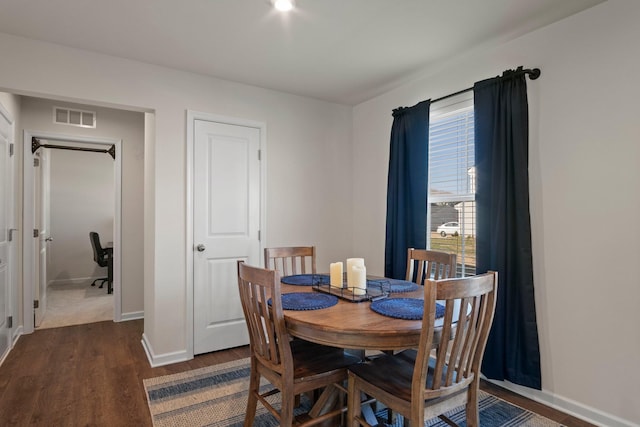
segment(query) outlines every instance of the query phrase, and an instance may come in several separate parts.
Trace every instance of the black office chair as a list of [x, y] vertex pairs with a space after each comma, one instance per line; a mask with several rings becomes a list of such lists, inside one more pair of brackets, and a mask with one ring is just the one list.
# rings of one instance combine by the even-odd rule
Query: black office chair
[[108, 276], [104, 278], [97, 278], [92, 282], [91, 286], [95, 286], [97, 280], [102, 282], [99, 288], [103, 288], [104, 282], [107, 282], [108, 286], [108, 293], [111, 294], [113, 290], [112, 289], [112, 248], [103, 248], [100, 242], [99, 233], [91, 231], [89, 234], [94, 256], [94, 261], [101, 267], [108, 267]]

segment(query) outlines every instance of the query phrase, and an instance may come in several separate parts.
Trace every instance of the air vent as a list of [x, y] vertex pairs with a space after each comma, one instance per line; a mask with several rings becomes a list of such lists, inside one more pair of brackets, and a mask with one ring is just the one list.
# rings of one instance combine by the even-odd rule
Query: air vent
[[96, 112], [58, 107], [54, 107], [53, 116], [54, 123], [87, 128], [96, 128]]

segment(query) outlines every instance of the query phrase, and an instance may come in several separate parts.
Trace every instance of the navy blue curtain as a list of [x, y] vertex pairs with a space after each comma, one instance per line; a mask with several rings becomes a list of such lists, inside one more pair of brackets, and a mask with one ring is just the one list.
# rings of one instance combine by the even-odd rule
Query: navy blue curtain
[[391, 133], [388, 179], [385, 255], [385, 277], [401, 279], [405, 278], [407, 250], [409, 247], [426, 248], [427, 198], [428, 174], [428, 147], [430, 99], [411, 107], [403, 107], [393, 110], [393, 123]]
[[477, 240], [477, 272], [482, 273], [491, 270], [498, 272], [498, 286], [497, 303], [494, 321], [485, 352], [482, 368], [483, 374], [492, 379], [505, 380], [532, 388], [541, 389], [539, 345], [534, 296], [529, 199], [528, 166], [528, 106], [525, 74], [520, 70], [504, 72], [503, 76], [478, 82], [474, 86]]

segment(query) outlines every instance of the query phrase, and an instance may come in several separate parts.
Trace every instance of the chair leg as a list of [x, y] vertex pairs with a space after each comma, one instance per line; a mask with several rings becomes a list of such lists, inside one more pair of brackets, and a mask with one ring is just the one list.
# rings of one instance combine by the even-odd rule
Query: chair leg
[[250, 377], [249, 391], [248, 395], [246, 412], [245, 414], [244, 427], [251, 427], [253, 424], [256, 412], [257, 406], [257, 395], [259, 392], [260, 379], [260, 375], [257, 370], [254, 366], [254, 362], [252, 362]]
[[101, 281], [99, 288], [103, 288], [104, 284], [104, 282], [108, 280], [107, 278], [96, 278], [91, 284], [91, 286], [95, 286], [98, 281]]
[[[412, 414], [412, 417], [410, 421], [410, 426], [424, 426], [424, 421], [425, 423], [424, 416], [424, 410], [419, 410], [417, 414]], [[406, 416], [405, 418], [405, 426], [406, 424]]]
[[355, 418], [360, 410], [360, 391], [356, 390], [355, 379], [349, 372], [348, 382], [347, 413], [347, 418], [346, 427], [359, 427], [359, 423]]
[[479, 427], [479, 412], [478, 395], [478, 391], [479, 383], [474, 382], [470, 384], [468, 391], [466, 409], [466, 423], [468, 427]]
[[293, 426], [293, 412], [295, 405], [295, 396], [289, 391], [281, 390], [281, 398], [282, 398], [280, 414], [280, 426]]

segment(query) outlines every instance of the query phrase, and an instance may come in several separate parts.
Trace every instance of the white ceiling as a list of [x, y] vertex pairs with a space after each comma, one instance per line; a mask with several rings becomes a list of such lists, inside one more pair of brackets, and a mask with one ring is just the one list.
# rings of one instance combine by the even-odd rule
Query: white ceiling
[[[387, 90], [408, 77], [424, 71], [438, 62], [476, 48], [506, 41], [595, 5], [604, 0], [297, 0], [297, 9], [285, 15], [274, 11], [265, 0], [0, 0], [0, 31], [26, 37], [213, 76], [224, 79], [345, 104], [354, 105]], [[513, 64], [531, 66], [536, 64]]]

